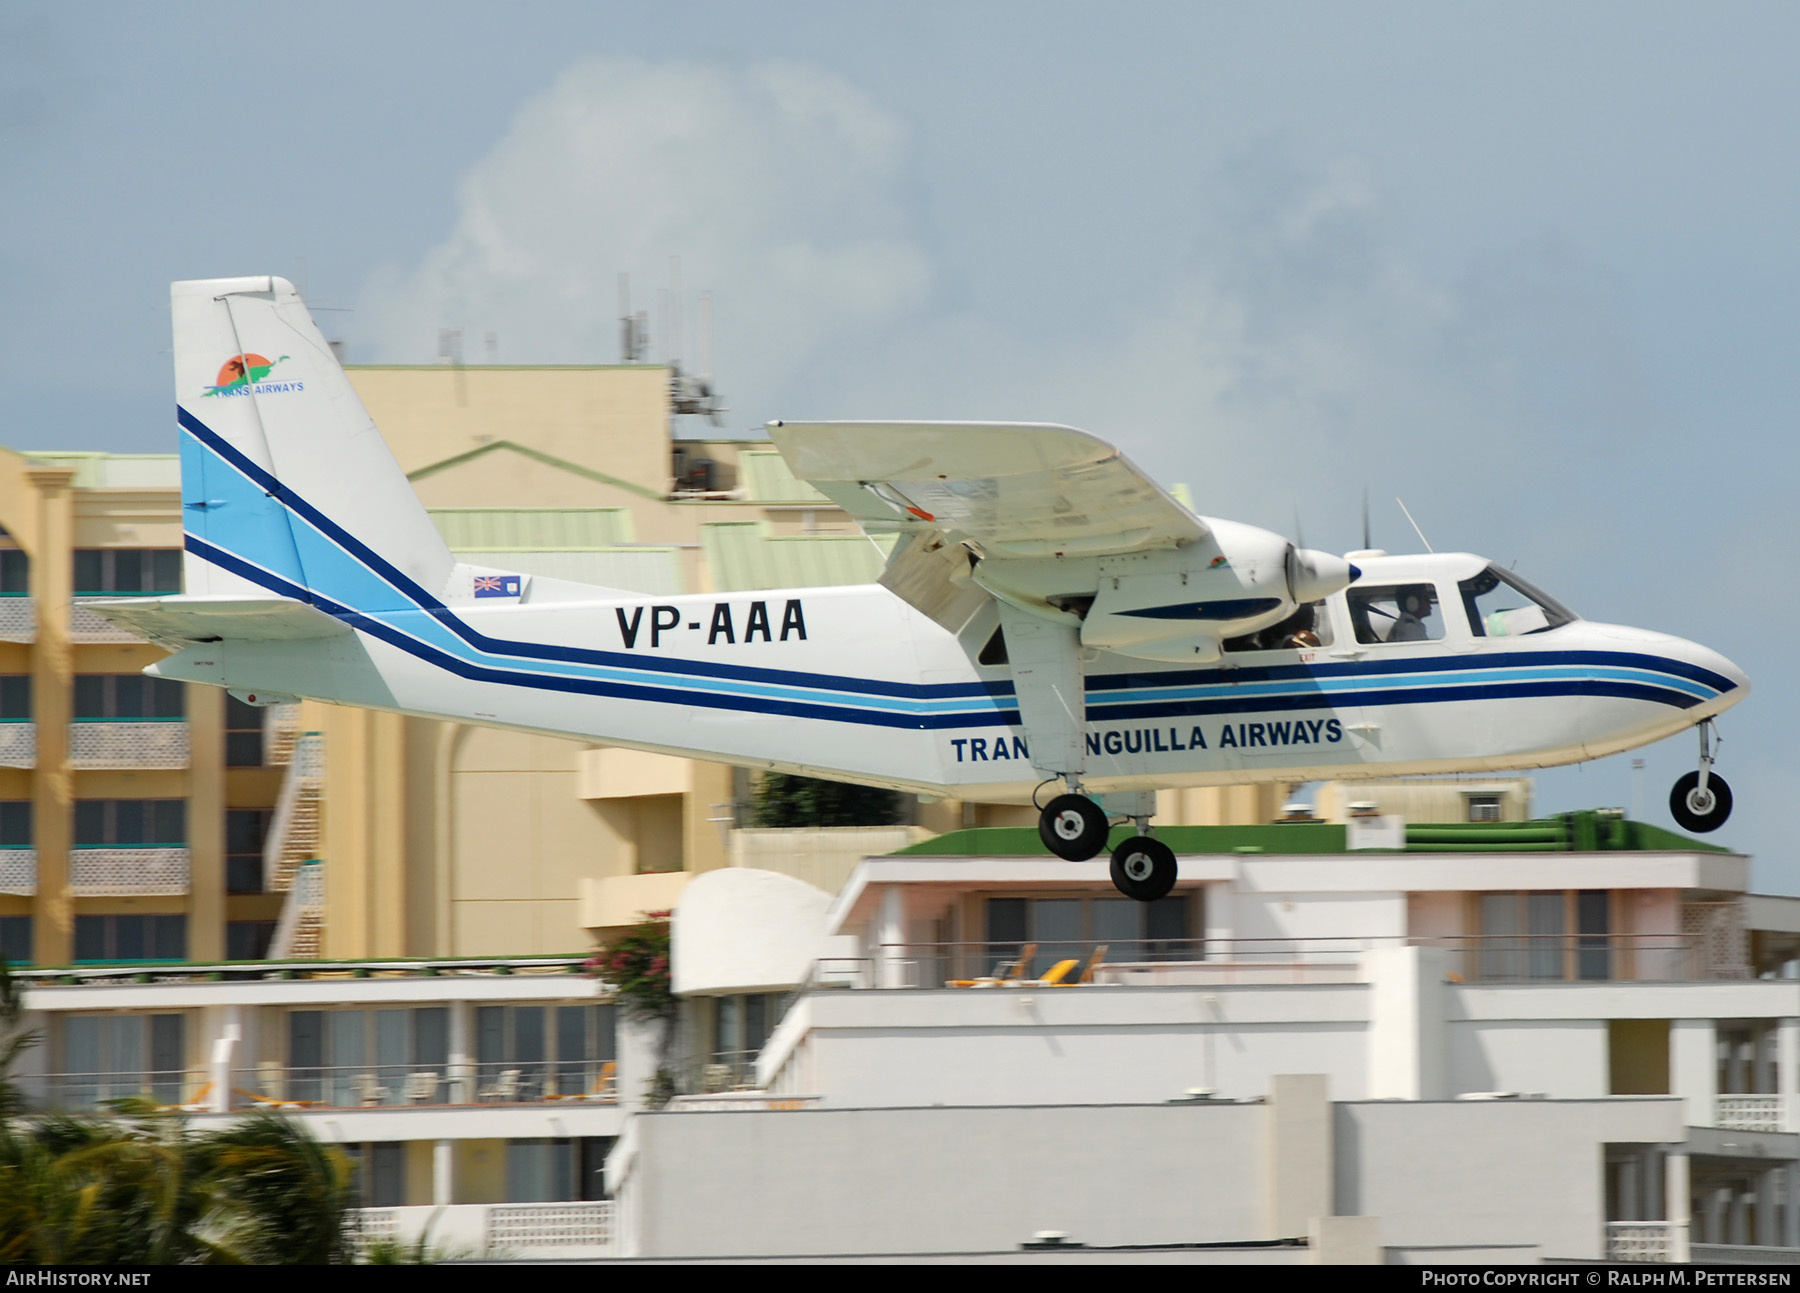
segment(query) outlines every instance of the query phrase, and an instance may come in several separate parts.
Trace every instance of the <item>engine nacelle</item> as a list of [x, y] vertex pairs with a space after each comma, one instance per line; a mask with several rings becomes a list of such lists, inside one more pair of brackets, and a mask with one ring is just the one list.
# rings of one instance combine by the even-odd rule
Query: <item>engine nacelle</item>
[[1049, 617], [1079, 623], [1083, 647], [1149, 660], [1205, 663], [1218, 659], [1222, 639], [1248, 634], [1282, 621], [1299, 605], [1328, 595], [1349, 583], [1355, 572], [1341, 557], [1296, 548], [1280, 535], [1239, 523], [1207, 519], [1209, 532], [1203, 540], [1183, 547], [1095, 557], [982, 561], [974, 572], [975, 580], [998, 596]]
[[1279, 536], [1247, 525], [1212, 521], [1206, 539], [1181, 549], [1100, 558], [1098, 590], [1081, 628], [1083, 646], [1146, 659], [1206, 661], [1218, 659], [1221, 640], [1274, 624], [1292, 612], [1294, 601], [1289, 587], [1288, 556], [1292, 546]]

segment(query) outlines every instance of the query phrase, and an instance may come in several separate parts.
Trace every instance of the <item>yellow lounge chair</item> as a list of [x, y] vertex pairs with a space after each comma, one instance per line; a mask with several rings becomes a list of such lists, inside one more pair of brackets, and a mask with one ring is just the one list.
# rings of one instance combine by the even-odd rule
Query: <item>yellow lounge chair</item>
[[1019, 981], [1035, 956], [1036, 943], [1024, 944], [1018, 959], [998, 965], [993, 976], [975, 979], [946, 981], [946, 986], [967, 988], [994, 987]]
[[1079, 984], [1089, 984], [1093, 982], [1096, 970], [1104, 961], [1108, 949], [1107, 945], [1098, 945], [1094, 951], [1080, 977], [1075, 981]]

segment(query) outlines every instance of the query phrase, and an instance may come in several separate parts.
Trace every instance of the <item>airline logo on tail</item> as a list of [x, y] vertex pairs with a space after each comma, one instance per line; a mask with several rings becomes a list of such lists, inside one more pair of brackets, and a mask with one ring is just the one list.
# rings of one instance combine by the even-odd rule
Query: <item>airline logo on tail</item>
[[270, 382], [266, 380], [275, 367], [290, 357], [284, 355], [274, 361], [255, 353], [242, 353], [229, 358], [220, 368], [215, 384], [204, 389], [203, 397], [277, 394], [302, 391], [304, 386], [302, 381]]

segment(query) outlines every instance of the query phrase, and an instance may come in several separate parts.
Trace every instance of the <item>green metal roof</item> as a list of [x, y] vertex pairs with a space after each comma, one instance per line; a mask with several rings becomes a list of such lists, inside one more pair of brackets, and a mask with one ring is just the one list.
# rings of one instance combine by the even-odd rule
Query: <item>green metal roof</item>
[[[1407, 824], [1407, 853], [1658, 851], [1729, 853], [1731, 849], [1687, 837], [1659, 827], [1589, 810], [1528, 822]], [[1255, 853], [1286, 855], [1346, 853], [1346, 827], [1324, 823], [1275, 823], [1266, 825], [1157, 827], [1156, 836], [1180, 855]], [[990, 827], [955, 831], [897, 850], [895, 855], [940, 856], [1032, 856], [1046, 853], [1035, 827]], [[1115, 845], [1130, 837], [1132, 827], [1122, 826], [1114, 829], [1109, 844]]]
[[811, 485], [795, 477], [778, 451], [773, 449], [746, 449], [739, 454], [739, 471], [741, 484], [747, 500], [766, 503], [815, 503], [827, 506], [836, 506], [827, 497]]
[[813, 587], [872, 583], [879, 576], [893, 542], [892, 535], [875, 539], [861, 535], [777, 536], [765, 521], [707, 523], [700, 526], [702, 548], [714, 589], [723, 592], [792, 587]]
[[431, 518], [453, 552], [525, 552], [534, 553], [591, 551], [634, 542], [632, 517], [626, 508], [431, 508]]

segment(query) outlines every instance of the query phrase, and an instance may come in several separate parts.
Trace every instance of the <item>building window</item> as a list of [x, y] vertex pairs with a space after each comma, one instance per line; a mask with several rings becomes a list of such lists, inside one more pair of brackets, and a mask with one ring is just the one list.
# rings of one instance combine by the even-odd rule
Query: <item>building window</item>
[[1188, 894], [1174, 894], [1147, 904], [1124, 898], [989, 898], [986, 903], [986, 955], [982, 964], [947, 966], [943, 978], [981, 977], [993, 973], [998, 966], [1018, 958], [1027, 944], [1035, 944], [1035, 954], [1024, 975], [1037, 978], [1065, 959], [1089, 961], [1103, 944], [1107, 961], [1198, 960], [1203, 950], [1191, 932], [1200, 924], [1194, 913], [1195, 898]]
[[405, 1142], [375, 1142], [358, 1145], [352, 1159], [354, 1171], [353, 1190], [358, 1196], [362, 1207], [405, 1207]]
[[23, 722], [32, 720], [31, 694], [31, 679], [29, 675], [0, 675], [0, 722]]
[[447, 1074], [449, 1013], [443, 1006], [365, 1010], [295, 1010], [288, 1013], [288, 1069], [285, 1098], [343, 1106], [374, 1105], [439, 1104], [449, 1097], [444, 1085]]
[[264, 845], [273, 810], [261, 809], [227, 809], [225, 823], [227, 892], [235, 894], [261, 893], [264, 887]]
[[265, 707], [251, 706], [227, 694], [226, 702], [225, 727], [226, 767], [263, 767]]
[[576, 1096], [598, 1091], [603, 1080], [601, 1069], [615, 1058], [615, 1011], [611, 1005], [481, 1006], [476, 1011], [478, 1098], [493, 1101], [531, 1101], [556, 1096]]
[[145, 1095], [162, 1106], [185, 1103], [204, 1079], [185, 1071], [185, 1017], [181, 1014], [77, 1014], [64, 1017], [61, 1092], [63, 1106], [91, 1110], [106, 1101]]
[[0, 848], [28, 848], [33, 846], [33, 802], [28, 800], [0, 800]]
[[0, 597], [21, 597], [29, 595], [29, 559], [23, 551], [16, 548], [0, 549]]
[[186, 842], [185, 800], [176, 799], [136, 800], [94, 800], [76, 800], [74, 843], [76, 848], [131, 848], [184, 846]]
[[1491, 893], [1480, 895], [1478, 976], [1490, 980], [1569, 980], [1605, 981], [1614, 977], [1610, 928], [1610, 895], [1608, 891], [1539, 891]]
[[185, 685], [180, 682], [134, 674], [80, 674], [74, 679], [73, 716], [76, 721], [136, 721], [179, 720], [185, 718]]
[[752, 993], [720, 996], [712, 999], [712, 1021], [711, 1070], [703, 1075], [702, 1085], [709, 1090], [727, 1090], [754, 1082], [756, 1060], [775, 1025], [779, 1022], [784, 993]]
[[1499, 822], [1503, 819], [1500, 795], [1483, 795], [1471, 794], [1466, 797], [1467, 810], [1466, 819], [1472, 823]]
[[516, 1139], [507, 1141], [506, 1196], [508, 1202], [558, 1202], [604, 1198], [604, 1161], [616, 1138], [594, 1138], [574, 1139]]
[[77, 962], [181, 961], [186, 959], [186, 918], [185, 914], [165, 915], [118, 914], [114, 915], [78, 915], [75, 919], [75, 958]]
[[182, 586], [182, 553], [180, 549], [76, 549], [73, 555], [74, 595], [180, 594]]
[[30, 964], [33, 960], [32, 939], [32, 917], [28, 915], [0, 916], [0, 956], [10, 965]]
[[227, 923], [226, 956], [229, 961], [246, 961], [266, 959], [277, 925], [276, 921], [232, 921]]

